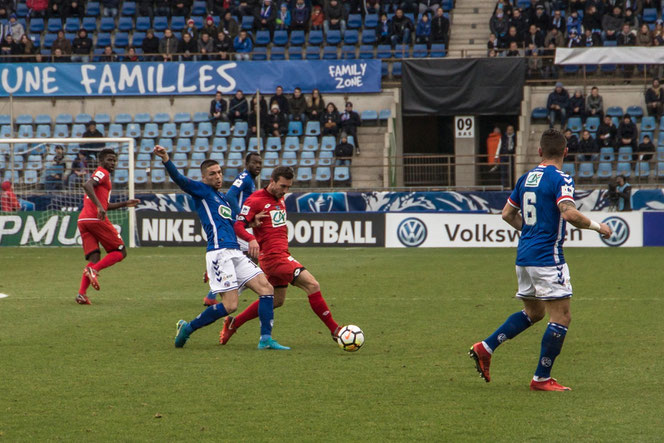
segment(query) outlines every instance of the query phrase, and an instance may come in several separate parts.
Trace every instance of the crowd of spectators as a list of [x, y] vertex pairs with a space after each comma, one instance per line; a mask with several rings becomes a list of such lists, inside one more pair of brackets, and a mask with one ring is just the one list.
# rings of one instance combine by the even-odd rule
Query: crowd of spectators
[[[190, 17], [183, 29], [166, 29], [162, 38], [155, 38], [155, 31], [150, 30], [140, 46], [128, 46], [121, 56], [116, 54], [113, 47], [98, 58], [102, 61], [135, 59], [144, 61], [248, 60], [255, 46], [254, 36], [257, 31], [266, 30], [273, 36], [274, 30], [301, 31], [323, 30], [326, 35], [332, 29], [345, 33], [349, 14], [378, 14], [380, 19], [375, 31], [378, 43], [395, 45], [417, 43], [427, 44], [438, 43], [448, 44], [450, 24], [438, 0], [385, 0], [351, 1], [331, 0], [288, 0], [279, 4], [272, 0], [207, 0], [208, 15], [199, 29], [190, 16], [193, 2], [189, 0], [139, 0], [136, 7], [139, 16], [173, 16]], [[89, 62], [94, 50], [93, 37], [82, 28], [72, 40], [59, 34], [47, 58], [42, 56], [40, 46], [31, 40], [24, 26], [17, 20], [13, 0], [0, 0], [0, 20], [7, 19], [6, 24], [0, 25], [0, 56], [4, 62], [11, 60], [7, 56], [21, 56], [23, 62], [62, 61]], [[59, 18], [64, 21], [67, 17], [84, 17], [85, 1], [59, 0], [28, 0], [29, 19], [37, 17], [46, 19]], [[120, 6], [120, 0], [101, 0], [101, 17], [117, 17]], [[241, 29], [242, 18], [247, 16], [253, 16], [253, 28], [248, 30]], [[148, 55], [138, 57], [137, 52]]]

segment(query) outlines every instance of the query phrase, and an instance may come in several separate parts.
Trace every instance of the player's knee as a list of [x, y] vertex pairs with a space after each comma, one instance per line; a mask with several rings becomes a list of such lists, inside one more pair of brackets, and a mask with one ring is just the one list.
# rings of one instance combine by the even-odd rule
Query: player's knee
[[320, 286], [317, 280], [313, 279], [312, 280], [307, 282], [307, 292], [308, 294], [312, 294], [318, 292], [320, 292]]
[[285, 299], [281, 298], [274, 297], [274, 307], [275, 309], [280, 307], [284, 305]]
[[533, 312], [529, 312], [527, 313], [532, 323], [536, 323], [540, 321], [544, 318], [545, 314], [545, 309], [540, 309], [542, 310], [534, 310]]

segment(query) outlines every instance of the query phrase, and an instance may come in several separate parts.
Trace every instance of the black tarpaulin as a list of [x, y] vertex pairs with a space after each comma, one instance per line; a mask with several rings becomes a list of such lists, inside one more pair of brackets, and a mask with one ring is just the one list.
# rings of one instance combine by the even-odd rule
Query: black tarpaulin
[[405, 116], [422, 115], [520, 115], [526, 66], [526, 59], [519, 57], [503, 58], [414, 60], [403, 61], [403, 111]]

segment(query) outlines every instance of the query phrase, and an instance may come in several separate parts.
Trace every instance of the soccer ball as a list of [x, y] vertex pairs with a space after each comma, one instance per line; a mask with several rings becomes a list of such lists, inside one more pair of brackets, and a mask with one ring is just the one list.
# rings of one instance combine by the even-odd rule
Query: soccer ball
[[360, 349], [363, 344], [365, 339], [363, 331], [357, 326], [353, 325], [348, 325], [342, 327], [338, 334], [337, 341], [340, 347], [344, 350], [350, 352], [354, 352]]

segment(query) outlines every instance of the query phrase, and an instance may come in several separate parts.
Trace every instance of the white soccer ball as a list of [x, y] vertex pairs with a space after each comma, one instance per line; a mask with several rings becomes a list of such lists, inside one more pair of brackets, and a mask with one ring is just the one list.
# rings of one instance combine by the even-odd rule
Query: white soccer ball
[[342, 327], [338, 335], [337, 341], [340, 347], [344, 350], [350, 352], [354, 352], [360, 349], [364, 343], [365, 339], [363, 331], [357, 326], [353, 325], [347, 325]]

